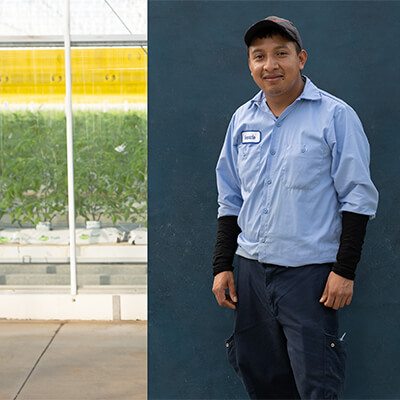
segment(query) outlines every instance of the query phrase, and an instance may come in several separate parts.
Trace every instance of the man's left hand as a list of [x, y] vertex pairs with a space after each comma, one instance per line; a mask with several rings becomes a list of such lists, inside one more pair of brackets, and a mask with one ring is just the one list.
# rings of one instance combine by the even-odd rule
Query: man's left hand
[[323, 294], [319, 302], [324, 304], [324, 306], [338, 310], [346, 305], [350, 305], [352, 299], [353, 293], [354, 281], [343, 277], [337, 274], [332, 271], [329, 275], [327, 280]]

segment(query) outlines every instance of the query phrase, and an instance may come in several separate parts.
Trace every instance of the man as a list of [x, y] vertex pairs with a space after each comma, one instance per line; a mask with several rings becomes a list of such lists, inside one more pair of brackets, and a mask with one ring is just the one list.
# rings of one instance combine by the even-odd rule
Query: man
[[[213, 290], [219, 305], [235, 309], [234, 333], [226, 342], [228, 358], [243, 382], [251, 399], [336, 399], [343, 387], [345, 355], [344, 335], [339, 338], [337, 310], [351, 303], [353, 292], [354, 271], [360, 258], [367, 222], [376, 212], [378, 194], [370, 178], [369, 167], [369, 146], [361, 124], [354, 110], [341, 100], [319, 89], [302, 74], [307, 58], [298, 30], [290, 21], [277, 17], [269, 17], [249, 27], [244, 39], [248, 49], [248, 62], [252, 77], [261, 90], [256, 96], [238, 109], [231, 119], [216, 170], [219, 196], [218, 229], [214, 258], [214, 281]], [[236, 282], [234, 281], [232, 262], [235, 251], [239, 256]]]

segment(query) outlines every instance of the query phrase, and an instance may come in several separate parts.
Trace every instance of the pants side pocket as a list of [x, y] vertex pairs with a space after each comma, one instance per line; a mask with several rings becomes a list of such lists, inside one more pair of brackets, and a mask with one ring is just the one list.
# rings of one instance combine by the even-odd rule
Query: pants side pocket
[[232, 334], [226, 341], [226, 349], [227, 357], [229, 362], [232, 366], [237, 374], [240, 376], [240, 372], [237, 360], [235, 344], [234, 339], [234, 334]]
[[346, 345], [344, 341], [339, 339], [334, 336], [326, 334], [325, 336], [324, 351], [324, 369], [326, 382], [325, 391], [325, 399], [337, 399], [344, 389], [346, 354]]

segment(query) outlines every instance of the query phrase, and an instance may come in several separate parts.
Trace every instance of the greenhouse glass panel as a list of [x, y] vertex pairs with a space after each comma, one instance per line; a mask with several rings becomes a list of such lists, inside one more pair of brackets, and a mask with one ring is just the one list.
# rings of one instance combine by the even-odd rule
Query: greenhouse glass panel
[[[147, 118], [146, 110], [147, 90], [147, 58], [146, 49], [138, 48], [115, 48], [73, 49], [72, 56], [72, 85], [75, 175], [76, 216], [77, 220], [78, 267], [77, 272], [78, 288], [82, 289], [99, 286], [103, 290], [107, 287], [121, 286], [144, 290], [146, 282], [147, 242]], [[96, 270], [97, 274], [87, 273]]]
[[[71, 22], [71, 35], [96, 35], [137, 34], [145, 34], [147, 30], [147, 0], [70, 0]], [[64, 0], [2, 0], [0, 10], [0, 35], [63, 35], [64, 31], [63, 19], [64, 9]]]
[[[71, 0], [71, 35], [95, 35], [108, 44], [106, 48], [95, 47], [95, 42], [84, 48], [71, 49], [75, 186], [78, 290], [117, 290], [139, 293], [146, 292], [147, 235], [147, 47], [117, 47], [113, 42], [113, 35], [146, 34], [146, 0], [88, 0], [84, 2]], [[70, 278], [67, 179], [67, 162], [65, 105], [65, 66], [64, 49], [52, 47], [2, 47], [0, 53], [0, 284], [21, 289], [37, 286], [54, 286], [58, 290], [69, 291]], [[63, 35], [64, 0], [5, 0], [0, 12], [0, 36], [9, 40], [7, 46], [17, 37], [28, 38], [39, 35]]]
[[[64, 66], [56, 53], [51, 49], [14, 49], [0, 49], [0, 228], [1, 254], [0, 283], [15, 287], [53, 285], [69, 285], [69, 273], [56, 275], [53, 267], [45, 264], [49, 259], [55, 262], [68, 259], [67, 249], [69, 238], [66, 222], [67, 206], [67, 173], [65, 133], [65, 115], [61, 101], [66, 88], [63, 80], [58, 78], [64, 74]], [[59, 244], [59, 248], [50, 248], [50, 244]], [[15, 264], [19, 263], [30, 265], [22, 267]], [[51, 226], [64, 230], [55, 229], [50, 230]]]

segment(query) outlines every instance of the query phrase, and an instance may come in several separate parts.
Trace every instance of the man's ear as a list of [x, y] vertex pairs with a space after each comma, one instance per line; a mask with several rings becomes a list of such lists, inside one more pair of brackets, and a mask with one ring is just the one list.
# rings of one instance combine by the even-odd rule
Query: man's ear
[[248, 57], [248, 65], [251, 72], [251, 76], [253, 76], [253, 75], [250, 64], [250, 57]]
[[307, 52], [303, 49], [302, 49], [298, 55], [299, 61], [299, 69], [302, 70], [303, 70], [308, 56]]

